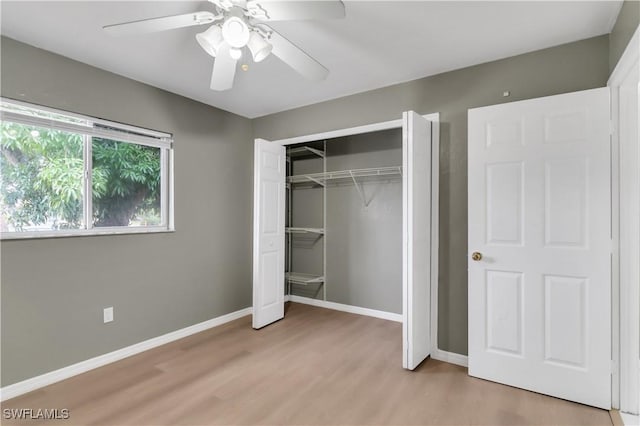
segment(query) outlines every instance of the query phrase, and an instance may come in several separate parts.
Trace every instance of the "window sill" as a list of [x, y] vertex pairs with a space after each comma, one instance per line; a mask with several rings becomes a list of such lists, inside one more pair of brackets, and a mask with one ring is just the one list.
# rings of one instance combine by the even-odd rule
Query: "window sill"
[[85, 230], [51, 231], [24, 232], [6, 233], [0, 233], [0, 240], [5, 241], [16, 240], [47, 239], [58, 238], [81, 237], [95, 236], [116, 235], [148, 234], [167, 233], [171, 233], [175, 232], [175, 228], [157, 227], [146, 227], [144, 228], [105, 228]]

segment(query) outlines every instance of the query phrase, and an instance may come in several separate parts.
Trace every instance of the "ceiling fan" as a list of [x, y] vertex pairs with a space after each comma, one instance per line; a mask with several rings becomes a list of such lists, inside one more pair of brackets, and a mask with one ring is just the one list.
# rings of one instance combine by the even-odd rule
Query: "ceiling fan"
[[213, 24], [205, 31], [196, 35], [197, 41], [204, 50], [215, 59], [210, 86], [212, 90], [222, 91], [232, 88], [238, 60], [242, 57], [244, 51], [248, 49], [254, 62], [260, 62], [271, 53], [306, 78], [319, 81], [325, 79], [329, 72], [323, 65], [270, 27], [267, 22], [294, 20], [329, 19], [344, 18], [345, 8], [341, 0], [296, 1], [278, 0], [207, 0], [215, 6], [215, 13], [203, 11], [179, 15], [147, 19], [105, 26], [102, 28], [110, 34], [120, 36], [162, 31], [185, 27], [209, 24]]

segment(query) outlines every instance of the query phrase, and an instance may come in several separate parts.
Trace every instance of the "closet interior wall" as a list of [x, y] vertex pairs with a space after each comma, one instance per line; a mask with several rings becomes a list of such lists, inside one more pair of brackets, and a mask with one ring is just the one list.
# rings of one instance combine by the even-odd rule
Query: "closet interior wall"
[[[325, 236], [313, 235], [296, 236], [292, 238], [291, 267], [293, 271], [322, 275], [324, 267], [323, 244], [326, 244], [326, 273], [324, 286], [319, 284], [291, 285], [291, 295], [323, 299], [325, 289], [327, 301], [395, 313], [402, 313], [402, 182], [400, 173], [392, 176], [369, 178], [356, 178], [362, 194], [358, 193], [353, 181], [346, 179], [329, 182], [326, 186], [326, 210], [323, 206], [323, 190], [321, 186], [298, 188], [294, 185], [291, 193], [290, 207], [291, 227], [321, 227], [326, 223]], [[402, 163], [402, 132], [400, 128], [380, 131], [303, 144], [321, 149], [326, 149], [326, 171], [336, 171], [385, 167], [400, 167]], [[291, 161], [290, 173], [295, 175], [323, 172], [323, 158], [310, 156]]]

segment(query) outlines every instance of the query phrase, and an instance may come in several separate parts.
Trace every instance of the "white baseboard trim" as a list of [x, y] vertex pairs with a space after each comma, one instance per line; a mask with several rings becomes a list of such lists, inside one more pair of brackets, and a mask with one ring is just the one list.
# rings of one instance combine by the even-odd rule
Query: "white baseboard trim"
[[436, 348], [432, 350], [431, 357], [433, 359], [450, 363], [465, 367], [468, 367], [468, 356], [442, 350]]
[[221, 316], [175, 331], [105, 354], [22, 381], [17, 383], [6, 386], [0, 389], [0, 401], [4, 401], [46, 386], [128, 357], [191, 335], [226, 323], [248, 315], [252, 315], [252, 307], [249, 307]]
[[363, 315], [388, 320], [398, 322], [402, 322], [403, 318], [401, 314], [399, 314], [383, 311], [349, 305], [332, 302], [293, 295], [288, 296], [290, 301], [293, 302], [305, 304], [351, 313]]
[[640, 416], [636, 415], [628, 414], [629, 413], [620, 412], [620, 416], [625, 426], [639, 426], [640, 424]]

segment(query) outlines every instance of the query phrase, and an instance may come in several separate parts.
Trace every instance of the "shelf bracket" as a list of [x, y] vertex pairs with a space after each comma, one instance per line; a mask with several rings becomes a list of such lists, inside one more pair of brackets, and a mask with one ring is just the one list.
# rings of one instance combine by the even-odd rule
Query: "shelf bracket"
[[364, 194], [362, 189], [356, 179], [353, 173], [353, 171], [349, 170], [349, 173], [354, 183], [354, 185], [362, 201], [364, 206], [367, 207], [369, 203], [367, 202]]
[[306, 178], [319, 185], [323, 187], [325, 186], [325, 183], [311, 176], [307, 175]]
[[319, 150], [311, 147], [305, 146], [305, 149], [309, 151], [322, 158], [326, 157], [324, 151]]

